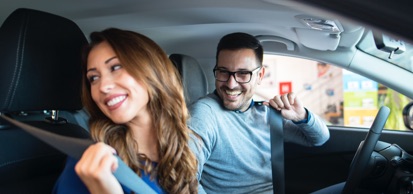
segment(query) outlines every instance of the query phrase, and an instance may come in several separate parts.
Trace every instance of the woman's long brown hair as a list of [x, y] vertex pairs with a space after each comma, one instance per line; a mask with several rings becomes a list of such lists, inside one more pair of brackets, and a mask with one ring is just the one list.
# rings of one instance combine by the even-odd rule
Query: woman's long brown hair
[[[155, 42], [143, 35], [135, 32], [111, 28], [99, 32], [93, 32], [90, 36], [91, 42], [84, 53], [82, 100], [87, 110], [90, 114], [89, 126], [92, 138], [96, 141], [101, 141], [110, 145], [116, 149], [119, 155], [125, 162], [129, 166], [137, 173], [141, 175], [140, 170], [158, 177], [160, 186], [169, 193], [197, 193], [198, 182], [196, 177], [197, 165], [196, 159], [194, 155], [191, 151], [188, 144], [190, 131], [185, 123], [189, 117], [184, 98], [182, 84], [179, 74], [164, 51]], [[147, 105], [152, 117], [153, 125], [158, 137], [159, 157], [158, 165], [154, 168], [151, 161], [143, 154], [138, 154], [139, 144], [133, 138], [132, 131], [125, 125], [116, 124], [103, 114], [91, 98], [90, 85], [86, 77], [87, 57], [92, 47], [104, 41], [108, 42], [116, 54], [123, 68], [140, 83], [141, 83], [147, 88], [149, 95], [149, 101]]]

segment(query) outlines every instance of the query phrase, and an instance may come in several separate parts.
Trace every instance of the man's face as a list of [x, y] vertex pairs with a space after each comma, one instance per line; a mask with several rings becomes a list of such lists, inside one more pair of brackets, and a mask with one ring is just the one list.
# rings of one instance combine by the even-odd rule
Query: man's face
[[215, 82], [216, 90], [219, 96], [222, 100], [225, 107], [230, 110], [238, 110], [243, 111], [247, 110], [251, 102], [251, 100], [255, 92], [256, 87], [260, 82], [265, 72], [264, 68], [261, 68], [256, 71], [253, 70], [261, 66], [258, 62], [252, 49], [242, 49], [238, 50], [221, 50], [218, 55], [218, 59], [216, 68], [217, 70], [235, 72], [241, 71], [243, 72], [248, 71], [252, 71], [251, 80], [247, 83], [239, 83], [235, 80], [233, 75], [230, 76], [228, 81], [225, 82], [216, 80]]

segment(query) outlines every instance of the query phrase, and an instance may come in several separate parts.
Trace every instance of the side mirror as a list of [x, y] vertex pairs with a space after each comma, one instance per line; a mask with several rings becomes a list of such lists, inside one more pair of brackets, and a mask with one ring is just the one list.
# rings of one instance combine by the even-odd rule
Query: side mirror
[[413, 130], [413, 102], [408, 103], [405, 107], [404, 107], [402, 112], [403, 116], [404, 123], [407, 128], [411, 130]]

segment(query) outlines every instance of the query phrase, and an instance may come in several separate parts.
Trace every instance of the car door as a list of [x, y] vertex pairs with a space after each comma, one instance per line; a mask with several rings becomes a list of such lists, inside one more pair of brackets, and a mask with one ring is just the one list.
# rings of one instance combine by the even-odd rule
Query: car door
[[266, 74], [260, 85], [254, 98], [259, 100], [268, 99], [273, 95], [291, 92], [295, 92], [306, 108], [325, 121], [330, 131], [330, 138], [324, 145], [317, 147], [306, 147], [290, 143], [285, 143], [285, 163], [286, 193], [307, 193], [321, 189], [331, 185], [346, 181], [352, 160], [361, 141], [365, 139], [368, 132], [380, 107], [384, 104], [391, 109], [391, 113], [379, 140], [390, 144], [395, 143], [408, 152], [413, 152], [413, 146], [410, 142], [413, 133], [405, 127], [402, 121], [402, 110], [398, 107], [403, 107], [411, 100], [380, 83], [351, 72], [337, 66], [299, 58], [271, 55], [265, 55], [264, 60], [264, 65], [266, 69]]

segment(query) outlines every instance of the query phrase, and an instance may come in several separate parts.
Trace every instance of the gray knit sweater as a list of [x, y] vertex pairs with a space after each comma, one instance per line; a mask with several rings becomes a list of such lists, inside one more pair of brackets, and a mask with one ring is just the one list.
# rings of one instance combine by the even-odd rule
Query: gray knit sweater
[[[193, 130], [200, 138], [192, 138], [196, 141], [191, 142], [191, 147], [197, 157], [199, 163], [197, 176], [201, 184], [199, 189], [200, 193], [247, 193], [273, 193], [271, 166], [270, 137], [269, 126], [268, 121], [269, 107], [262, 105], [253, 105], [246, 112], [229, 111], [223, 107], [219, 98], [214, 92], [199, 100], [190, 107], [191, 118], [188, 123], [189, 128]], [[329, 130], [320, 118], [308, 111], [309, 118], [308, 123], [296, 124], [289, 120], [283, 120], [285, 142], [292, 142], [306, 146], [319, 146], [326, 142], [329, 138]]]

